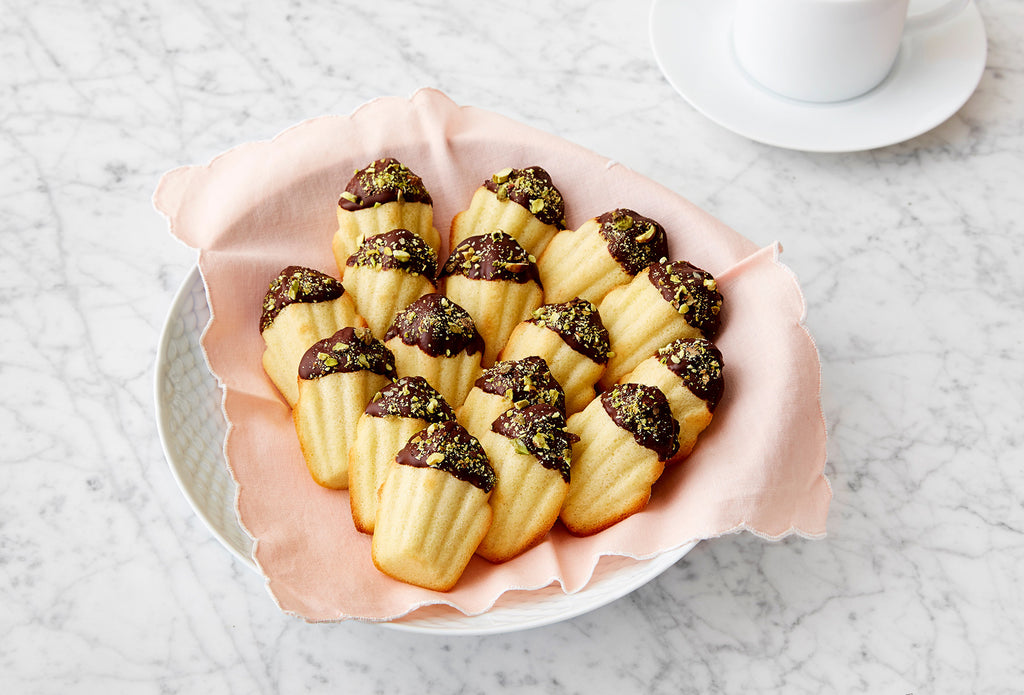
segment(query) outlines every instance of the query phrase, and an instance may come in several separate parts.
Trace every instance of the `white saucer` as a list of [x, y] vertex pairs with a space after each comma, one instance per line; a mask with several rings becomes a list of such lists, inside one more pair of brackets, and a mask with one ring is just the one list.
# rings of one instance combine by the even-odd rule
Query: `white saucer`
[[815, 152], [847, 152], [865, 150], [902, 142], [936, 127], [955, 113], [974, 92], [984, 70], [987, 51], [986, 32], [979, 12], [973, 1], [956, 18], [940, 26], [905, 37], [895, 66], [885, 82], [861, 97], [833, 104], [816, 104], [787, 99], [760, 86], [744, 73], [734, 58], [731, 42], [731, 18], [735, 0], [655, 0], [650, 17], [650, 36], [656, 60], [670, 83], [694, 108], [719, 125], [755, 141], [784, 148]]

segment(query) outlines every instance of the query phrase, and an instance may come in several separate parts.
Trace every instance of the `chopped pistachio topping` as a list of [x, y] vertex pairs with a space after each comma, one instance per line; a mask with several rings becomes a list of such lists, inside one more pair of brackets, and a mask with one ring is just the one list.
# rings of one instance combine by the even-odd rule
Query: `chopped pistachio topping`
[[610, 348], [608, 333], [602, 322], [596, 306], [583, 298], [575, 298], [565, 303], [544, 305], [533, 312], [530, 322], [558, 333], [570, 347], [594, 361], [602, 364], [607, 362]]
[[459, 243], [452, 251], [441, 272], [441, 276], [459, 275], [472, 279], [491, 281], [510, 281], [523, 284], [532, 280], [540, 285], [539, 273], [534, 263], [529, 260], [530, 256], [517, 240], [499, 229], [490, 233], [468, 237]]
[[672, 415], [670, 407], [664, 393], [656, 387], [637, 383], [623, 383], [616, 385], [600, 396], [603, 407], [611, 419], [621, 428], [631, 433], [637, 444], [655, 452], [661, 461], [667, 460], [678, 451], [679, 424]]
[[419, 467], [429, 467], [448, 472], [456, 478], [468, 482], [485, 492], [491, 492], [496, 482], [495, 473], [483, 448], [477, 439], [471, 435], [455, 419], [443, 422], [432, 424], [413, 435], [396, 457], [397, 464]]
[[374, 417], [394, 416], [419, 419], [431, 423], [455, 419], [454, 411], [441, 395], [421, 376], [406, 376], [398, 379], [380, 391], [366, 409], [367, 414]]
[[564, 200], [561, 194], [554, 185], [549, 174], [540, 166], [532, 166], [522, 169], [507, 168], [498, 172], [485, 182], [484, 186], [493, 192], [499, 201], [510, 200], [530, 211], [540, 222], [557, 226], [560, 230], [565, 228], [565, 218]]
[[437, 257], [434, 251], [419, 235], [404, 229], [397, 229], [372, 236], [362, 241], [358, 249], [346, 261], [347, 267], [363, 267], [375, 270], [398, 270], [409, 274], [424, 276], [432, 281], [437, 271]]
[[671, 371], [681, 378], [691, 392], [706, 402], [709, 410], [713, 412], [721, 399], [724, 390], [723, 361], [721, 351], [710, 341], [703, 338], [689, 338], [676, 340], [658, 350], [655, 357]]
[[687, 323], [700, 331], [706, 337], [711, 338], [717, 333], [720, 323], [719, 315], [724, 301], [715, 280], [709, 273], [685, 261], [676, 261], [671, 263], [663, 262], [654, 263], [649, 268], [649, 280], [678, 313], [685, 316]]
[[393, 158], [385, 158], [373, 162], [363, 169], [355, 172], [339, 199], [339, 206], [346, 210], [352, 211], [379, 206], [385, 203], [397, 201], [432, 203], [431, 198], [425, 187], [421, 178], [415, 174], [405, 165]]
[[596, 220], [599, 225], [599, 231], [606, 243], [612, 256], [627, 274], [636, 275], [659, 258], [667, 255], [667, 237], [663, 228], [657, 222], [629, 209], [616, 209], [599, 216]]
[[515, 407], [520, 408], [542, 403], [553, 406], [564, 412], [564, 394], [562, 388], [552, 374], [545, 360], [538, 356], [529, 356], [518, 360], [502, 361], [485, 370], [474, 386], [487, 393], [502, 396]]
[[452, 357], [462, 352], [471, 355], [482, 351], [483, 341], [476, 328], [472, 318], [463, 308], [442, 294], [430, 293], [419, 298], [399, 313], [385, 335], [385, 342], [398, 335], [405, 345], [416, 345], [428, 355]]
[[645, 243], [649, 241], [654, 237], [655, 231], [654, 227], [651, 226], [633, 238], [638, 243]]
[[393, 379], [395, 375], [394, 357], [390, 350], [366, 328], [345, 327], [330, 337], [318, 341], [308, 349], [301, 359], [298, 372], [299, 377], [303, 379], [313, 379], [336, 373], [368, 371]]
[[559, 472], [565, 482], [569, 482], [570, 467], [572, 456], [572, 446], [579, 438], [566, 430], [566, 419], [564, 413], [557, 408], [546, 404], [536, 404], [523, 409], [509, 409], [497, 418], [492, 425], [492, 431], [511, 440], [515, 452], [522, 455], [532, 455], [545, 467]]
[[270, 283], [263, 300], [260, 327], [261, 332], [271, 325], [279, 313], [288, 305], [294, 303], [313, 303], [333, 300], [343, 295], [345, 290], [341, 283], [330, 276], [310, 268], [298, 266], [287, 266]]

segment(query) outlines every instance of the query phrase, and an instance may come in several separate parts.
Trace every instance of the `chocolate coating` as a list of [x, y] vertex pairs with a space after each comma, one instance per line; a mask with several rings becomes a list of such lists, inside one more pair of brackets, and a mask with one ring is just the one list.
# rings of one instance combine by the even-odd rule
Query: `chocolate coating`
[[263, 301], [260, 328], [261, 333], [272, 324], [277, 315], [287, 306], [294, 303], [313, 303], [333, 300], [343, 295], [345, 290], [341, 283], [332, 277], [313, 269], [299, 266], [288, 266], [282, 270], [270, 284]]
[[368, 371], [391, 378], [395, 377], [395, 366], [394, 357], [390, 350], [366, 328], [344, 327], [330, 337], [316, 342], [302, 356], [298, 370], [299, 377], [308, 380], [319, 378], [330, 374]]
[[432, 424], [455, 419], [454, 411], [444, 398], [421, 376], [406, 376], [398, 379], [382, 389], [365, 409], [366, 414], [375, 417], [383, 417], [391, 415], [406, 418], [420, 419]]
[[721, 399], [724, 390], [723, 359], [720, 350], [709, 340], [702, 338], [688, 338], [677, 340], [658, 350], [656, 356], [659, 361], [680, 378], [694, 395], [706, 402], [709, 411], [714, 412]]
[[502, 231], [497, 230], [488, 234], [468, 237], [458, 244], [451, 253], [441, 272], [441, 276], [459, 275], [472, 279], [491, 281], [509, 281], [521, 284], [532, 281], [541, 286], [540, 276], [534, 258], [514, 238]]
[[397, 453], [396, 460], [397, 464], [419, 467], [432, 467], [449, 473], [458, 479], [469, 483], [485, 492], [491, 492], [496, 482], [495, 473], [483, 448], [477, 439], [471, 435], [455, 419], [444, 422], [433, 424], [413, 435], [405, 446]]
[[685, 261], [665, 262], [660, 261], [649, 266], [649, 279], [662, 295], [686, 320], [691, 326], [701, 331], [705, 338], [713, 338], [717, 333], [720, 326], [719, 314], [722, 308], [723, 298], [717, 287], [717, 283], [711, 274]]
[[672, 415], [670, 407], [664, 394], [657, 387], [634, 383], [623, 383], [616, 385], [600, 396], [604, 409], [617, 426], [631, 433], [637, 444], [653, 451], [657, 454], [659, 461], [667, 460], [678, 451], [679, 424]]
[[626, 273], [634, 276], [659, 259], [668, 256], [667, 236], [663, 227], [657, 222], [629, 209], [617, 209], [601, 215], [595, 219], [600, 224], [599, 231], [606, 242], [610, 253]]
[[566, 420], [564, 414], [556, 408], [546, 404], [536, 404], [520, 410], [513, 408], [506, 411], [496, 419], [492, 425], [492, 431], [514, 441], [516, 452], [532, 454], [542, 466], [558, 472], [566, 483], [570, 483], [570, 467], [572, 459], [572, 444], [580, 440], [578, 436], [565, 430]]
[[534, 311], [529, 322], [549, 329], [558, 333], [565, 342], [576, 351], [599, 364], [607, 363], [610, 349], [608, 332], [601, 320], [597, 307], [586, 299], [575, 298], [567, 302], [558, 304], [547, 304]]
[[433, 282], [437, 272], [437, 256], [433, 249], [418, 235], [406, 229], [396, 229], [384, 233], [372, 236], [364, 240], [356, 251], [346, 261], [347, 267], [367, 267], [376, 270], [398, 270], [411, 274], [425, 276]]
[[348, 183], [339, 200], [339, 206], [345, 210], [352, 211], [369, 208], [395, 201], [416, 202], [432, 204], [432, 200], [421, 179], [407, 167], [394, 158], [385, 158], [374, 161], [361, 170], [357, 170]]
[[563, 389], [552, 374], [545, 360], [538, 356], [529, 356], [518, 360], [502, 361], [485, 370], [474, 385], [487, 393], [504, 397], [516, 407], [521, 408], [541, 403], [553, 406], [564, 413], [565, 409], [565, 399]]
[[539, 166], [533, 166], [522, 169], [508, 168], [496, 173], [482, 185], [495, 194], [499, 200], [509, 199], [528, 210], [540, 221], [545, 224], [554, 225], [559, 229], [566, 229], [565, 218], [564, 199], [547, 172]]
[[393, 323], [384, 337], [385, 342], [398, 335], [405, 345], [415, 345], [428, 355], [452, 357], [464, 351], [468, 356], [483, 350], [483, 341], [470, 315], [464, 309], [441, 294], [431, 293], [421, 297], [397, 314]]

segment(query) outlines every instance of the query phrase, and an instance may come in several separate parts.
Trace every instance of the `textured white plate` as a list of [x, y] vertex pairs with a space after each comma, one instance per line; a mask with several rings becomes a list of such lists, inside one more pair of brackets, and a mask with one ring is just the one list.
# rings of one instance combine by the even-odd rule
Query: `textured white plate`
[[[182, 284], [172, 304], [161, 337], [156, 364], [155, 393], [158, 428], [166, 458], [184, 496], [215, 537], [242, 562], [258, 572], [252, 557], [252, 538], [241, 528], [236, 515], [236, 485], [227, 467], [222, 450], [227, 426], [221, 408], [221, 389], [209, 369], [199, 340], [210, 316], [204, 285], [197, 267], [192, 270]], [[612, 555], [601, 559], [589, 584], [574, 594], [564, 594], [557, 583], [538, 590], [505, 592], [488, 612], [470, 617], [444, 604], [424, 607], [401, 619], [381, 624], [407, 631], [442, 634], [494, 634], [547, 625], [586, 613], [630, 593], [666, 570], [694, 547], [696, 541], [644, 561]]]
[[735, 0], [656, 0], [651, 10], [649, 31], [655, 58], [669, 82], [696, 110], [723, 127], [755, 141], [790, 149], [817, 152], [845, 152], [866, 150], [902, 142], [934, 128], [954, 114], [973, 93], [983, 73], [987, 52], [986, 34], [981, 16], [974, 3], [943, 25], [905, 37], [894, 68], [882, 84], [861, 97], [831, 104], [817, 104], [788, 99], [765, 89], [748, 77], [735, 60], [731, 40], [731, 18]]

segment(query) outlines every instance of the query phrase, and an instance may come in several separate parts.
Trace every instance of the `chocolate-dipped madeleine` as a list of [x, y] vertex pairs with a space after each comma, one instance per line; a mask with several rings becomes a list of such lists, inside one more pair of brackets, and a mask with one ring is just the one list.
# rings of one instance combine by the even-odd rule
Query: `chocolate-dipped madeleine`
[[378, 492], [396, 455], [406, 444], [411, 436], [431, 424], [455, 419], [455, 414], [451, 407], [435, 389], [421, 376], [404, 376], [385, 386], [375, 395], [358, 420], [352, 444], [349, 450], [349, 490], [351, 511], [355, 526], [361, 532], [372, 533], [374, 529]]
[[380, 490], [372, 544], [372, 561], [380, 571], [400, 581], [439, 591], [448, 591], [455, 585], [491, 524], [492, 512], [488, 500], [496, 482], [494, 471], [482, 446], [455, 420], [430, 425], [413, 435], [397, 455]]
[[457, 214], [452, 221], [449, 246], [453, 249], [466, 238], [479, 234], [479, 230], [501, 229], [514, 238], [532, 255], [539, 257], [550, 240], [559, 230], [565, 228], [565, 201], [548, 173], [538, 165], [524, 168], [507, 168], [492, 175], [475, 192], [468, 209]]
[[496, 483], [489, 501], [493, 510], [492, 525], [477, 550], [482, 557], [496, 563], [510, 560], [542, 541], [557, 519], [569, 488], [573, 443], [578, 437], [566, 431], [566, 418], [558, 407], [542, 403], [522, 408], [511, 408], [500, 415], [480, 440], [496, 473]]
[[501, 360], [514, 360], [533, 355], [541, 356], [565, 392], [566, 413], [570, 414], [582, 410], [594, 397], [594, 387], [604, 371], [610, 355], [609, 336], [598, 310], [591, 302], [577, 298], [561, 304], [546, 304], [535, 311], [530, 319], [519, 324], [514, 330], [500, 356]]
[[713, 275], [684, 260], [670, 262], [662, 259], [640, 272], [629, 284], [612, 289], [601, 302], [600, 307], [610, 337], [613, 354], [601, 379], [601, 387], [608, 388], [657, 350], [676, 339], [702, 337], [713, 339], [719, 327], [723, 299]]
[[498, 230], [487, 234], [472, 236], [461, 241], [452, 251], [441, 271], [446, 295], [468, 312], [472, 317], [485, 345], [482, 363], [484, 367], [491, 366], [517, 324], [528, 318], [543, 303], [543, 294], [534, 258], [512, 237], [502, 231]]
[[317, 270], [300, 266], [287, 266], [271, 281], [264, 297], [260, 322], [260, 331], [266, 345], [262, 358], [263, 368], [290, 406], [294, 407], [298, 397], [298, 366], [303, 355], [314, 342], [333, 333], [346, 326], [363, 327], [366, 322], [357, 314], [356, 307], [341, 282]]
[[345, 263], [343, 271], [343, 282], [356, 307], [376, 336], [382, 337], [390, 326], [399, 311], [421, 296], [436, 291], [435, 278], [437, 271], [437, 256], [433, 249], [418, 235], [406, 229], [395, 229], [365, 239]]
[[632, 210], [620, 208], [605, 213], [586, 222], [576, 230], [564, 230], [555, 235], [537, 262], [544, 288], [546, 301], [550, 303], [564, 302], [579, 296], [598, 305], [606, 293], [615, 287], [629, 283], [633, 277], [654, 262], [668, 255], [666, 232], [659, 223]]
[[381, 158], [356, 171], [339, 198], [337, 210], [338, 227], [333, 237], [332, 248], [339, 269], [342, 273], [346, 262], [365, 238], [397, 229], [408, 229], [420, 236], [437, 254], [440, 249], [440, 237], [433, 225], [432, 199], [421, 178], [410, 170], [406, 165], [393, 158]]
[[430, 293], [419, 298], [397, 314], [392, 325], [385, 334], [385, 342], [394, 354], [399, 373], [421, 375], [454, 407], [460, 406], [480, 373], [484, 343], [470, 315], [461, 307], [450, 299], [438, 293]]
[[677, 451], [679, 426], [673, 416], [665, 395], [656, 387], [643, 384], [626, 383], [616, 385], [591, 402], [585, 410], [570, 417], [567, 430], [578, 436], [580, 440], [574, 445], [570, 487], [559, 518], [573, 535], [589, 535], [603, 530], [644, 508], [649, 501], [652, 486], [662, 474], [665, 464]]
[[324, 339], [316, 342], [305, 352], [299, 366], [298, 399], [293, 412], [294, 423], [302, 452], [311, 476], [321, 486], [337, 489], [348, 487], [349, 448], [354, 438], [358, 419], [373, 396], [395, 377], [394, 355], [368, 329], [347, 327]]

